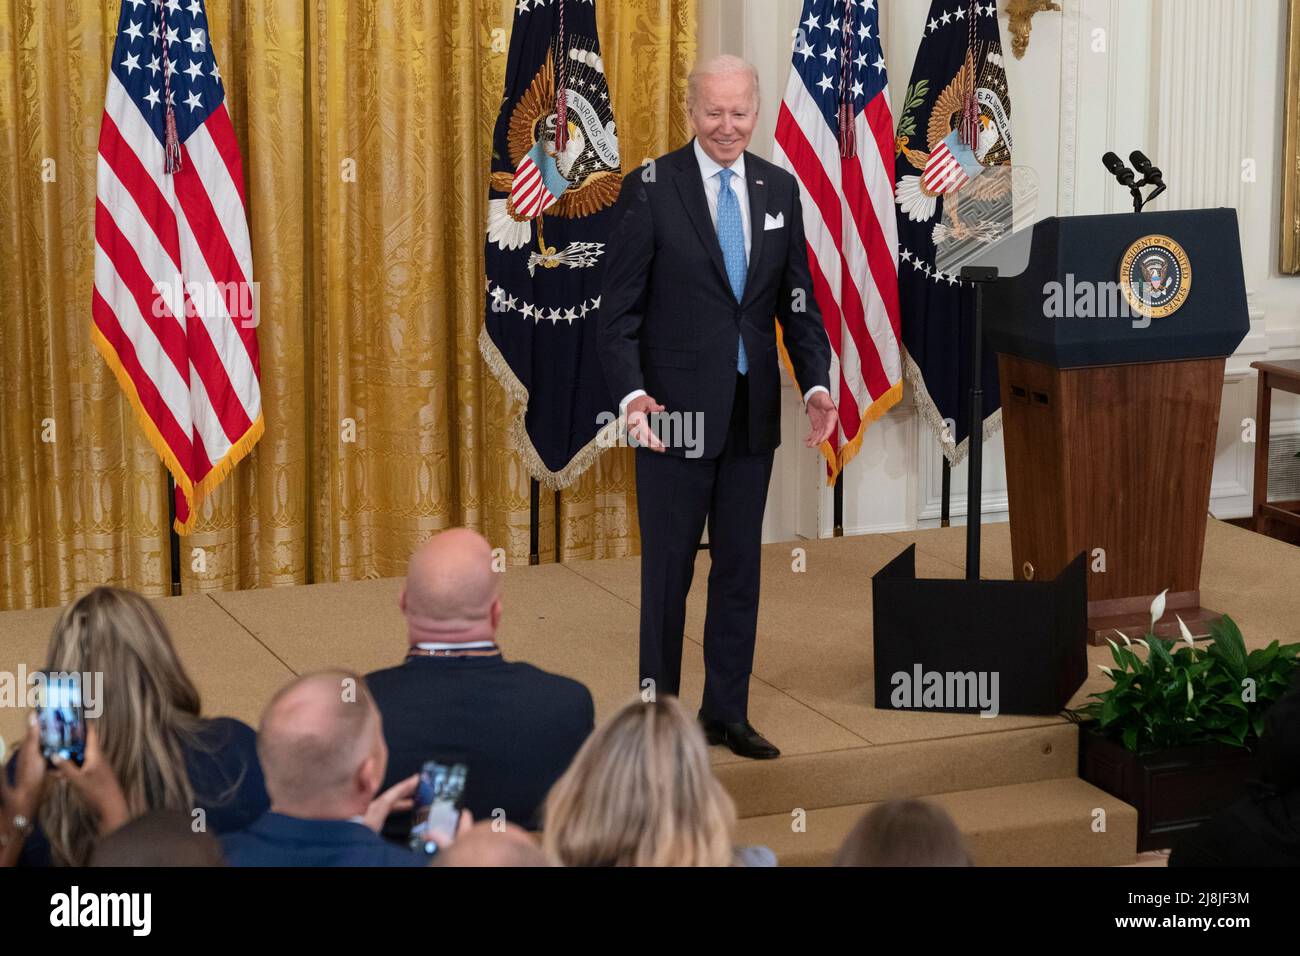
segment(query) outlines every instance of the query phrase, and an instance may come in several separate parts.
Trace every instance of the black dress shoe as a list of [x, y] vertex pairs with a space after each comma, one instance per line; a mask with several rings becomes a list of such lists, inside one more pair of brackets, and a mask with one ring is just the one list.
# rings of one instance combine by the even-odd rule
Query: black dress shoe
[[780, 750], [759, 734], [748, 721], [729, 723], [706, 718], [701, 715], [699, 719], [707, 741], [711, 745], [724, 744], [736, 754], [751, 759], [770, 759], [780, 756]]

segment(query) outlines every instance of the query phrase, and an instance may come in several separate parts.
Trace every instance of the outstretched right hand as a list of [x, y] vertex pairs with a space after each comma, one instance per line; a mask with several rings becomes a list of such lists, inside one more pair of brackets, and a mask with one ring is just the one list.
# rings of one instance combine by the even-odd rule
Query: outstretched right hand
[[627, 429], [629, 437], [635, 439], [639, 446], [660, 453], [665, 452], [665, 445], [650, 427], [648, 414], [663, 412], [666, 408], [649, 395], [641, 395], [628, 402], [626, 408]]

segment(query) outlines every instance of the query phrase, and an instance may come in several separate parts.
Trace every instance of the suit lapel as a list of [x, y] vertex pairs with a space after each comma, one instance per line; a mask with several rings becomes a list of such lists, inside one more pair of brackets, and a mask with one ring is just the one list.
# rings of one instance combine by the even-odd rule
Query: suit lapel
[[708, 252], [727, 290], [731, 289], [720, 244], [710, 215], [699, 164], [695, 159], [693, 140], [680, 152], [677, 166], [676, 185], [687, 213], [702, 243]]
[[747, 153], [745, 166], [749, 202], [751, 243], [745, 289], [747, 293], [755, 288], [755, 278], [763, 247], [767, 204], [765, 180], [756, 177], [756, 164], [752, 155]]

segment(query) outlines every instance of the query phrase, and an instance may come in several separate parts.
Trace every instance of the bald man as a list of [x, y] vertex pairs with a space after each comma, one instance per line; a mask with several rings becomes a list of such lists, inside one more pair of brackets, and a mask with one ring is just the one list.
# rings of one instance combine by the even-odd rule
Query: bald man
[[233, 866], [424, 866], [428, 858], [384, 841], [377, 832], [394, 809], [409, 808], [417, 779], [411, 775], [377, 796], [387, 768], [388, 753], [383, 736], [382, 720], [363, 679], [345, 671], [332, 671], [302, 677], [280, 690], [267, 705], [259, 724], [257, 749], [272, 807], [246, 829], [222, 838], [226, 861]]
[[[504, 657], [496, 637], [502, 614], [501, 573], [494, 571], [491, 545], [475, 532], [460, 528], [444, 531], [425, 542], [409, 559], [407, 578], [398, 603], [406, 622], [407, 652], [401, 665], [369, 674], [366, 680], [382, 715], [390, 759], [385, 786], [417, 772], [427, 760], [468, 765], [464, 804], [476, 820], [503, 820], [531, 830], [538, 825], [540, 804], [593, 728], [594, 710], [591, 694], [581, 683]], [[399, 812], [389, 819], [383, 833], [392, 840], [404, 840], [410, 831], [410, 812]]]

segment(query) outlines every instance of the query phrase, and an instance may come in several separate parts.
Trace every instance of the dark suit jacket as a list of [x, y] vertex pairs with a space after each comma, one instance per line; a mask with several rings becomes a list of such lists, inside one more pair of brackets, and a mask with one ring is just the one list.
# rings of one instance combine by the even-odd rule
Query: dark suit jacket
[[[389, 759], [384, 789], [419, 771], [425, 761], [464, 762], [469, 767], [464, 802], [476, 820], [490, 818], [495, 809], [503, 809], [507, 820], [530, 829], [540, 825], [538, 810], [550, 788], [567, 767], [595, 724], [591, 693], [577, 681], [497, 656], [477, 657], [409, 657], [402, 665], [366, 675], [367, 684], [382, 714]], [[383, 832], [387, 838], [404, 841], [409, 833], [411, 813], [393, 814]]]
[[409, 867], [428, 865], [430, 858], [387, 842], [363, 824], [347, 820], [312, 820], [293, 817], [267, 811], [246, 829], [224, 836], [221, 842], [228, 865], [238, 867]]
[[[829, 387], [830, 347], [812, 290], [798, 183], [791, 174], [748, 152], [744, 153], [751, 222], [751, 248], [743, 301], [736, 301], [710, 214], [693, 142], [625, 177], [609, 241], [600, 310], [598, 351], [615, 402], [642, 387], [670, 412], [703, 412], [703, 458], [718, 457], [727, 436], [736, 383], [738, 334], [743, 337], [749, 366], [749, 447], [755, 453], [776, 449], [780, 441], [780, 384], [774, 315], [779, 321], [800, 388]], [[764, 229], [767, 215], [783, 218], [780, 229]], [[683, 447], [669, 448], [669, 453], [684, 454]]]

